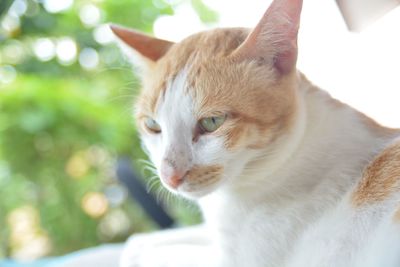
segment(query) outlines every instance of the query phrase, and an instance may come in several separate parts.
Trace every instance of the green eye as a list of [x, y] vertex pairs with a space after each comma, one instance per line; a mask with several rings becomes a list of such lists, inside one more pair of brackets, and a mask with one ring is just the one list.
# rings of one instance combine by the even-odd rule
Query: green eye
[[159, 133], [161, 132], [161, 128], [159, 124], [153, 119], [149, 117], [147, 117], [144, 122], [144, 123], [148, 130], [154, 133]]
[[224, 116], [219, 116], [204, 118], [199, 121], [201, 129], [205, 131], [206, 132], [213, 132], [217, 130], [224, 122], [226, 118], [226, 115], [222, 115]]

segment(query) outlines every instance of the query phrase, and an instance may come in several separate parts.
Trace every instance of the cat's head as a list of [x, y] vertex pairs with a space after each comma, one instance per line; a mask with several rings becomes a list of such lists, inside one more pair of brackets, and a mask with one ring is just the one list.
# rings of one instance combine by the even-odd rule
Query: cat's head
[[284, 142], [284, 137], [290, 129], [296, 113], [296, 81], [297, 36], [302, 0], [275, 0], [256, 27], [252, 30], [237, 28], [211, 30], [193, 35], [178, 43], [173, 43], [148, 36], [135, 31], [116, 26], [111, 26], [113, 31], [124, 43], [137, 52], [142, 63], [142, 90], [135, 105], [137, 125], [146, 149], [157, 170], [163, 184], [171, 191], [190, 198], [201, 197], [225, 185], [244, 178], [240, 176], [248, 164], [260, 154], [279, 150], [278, 142]]

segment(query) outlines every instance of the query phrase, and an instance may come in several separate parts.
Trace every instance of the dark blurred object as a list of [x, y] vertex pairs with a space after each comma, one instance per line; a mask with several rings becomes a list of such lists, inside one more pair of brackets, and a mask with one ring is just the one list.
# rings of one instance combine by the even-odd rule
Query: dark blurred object
[[395, 8], [400, 5], [400, 0], [336, 0], [337, 3], [346, 23], [348, 28], [350, 31], [359, 32], [383, 16], [391, 10]]
[[151, 194], [148, 194], [144, 186], [137, 175], [132, 168], [130, 158], [119, 158], [117, 162], [117, 171], [118, 179], [127, 187], [130, 194], [141, 206], [152, 219], [162, 228], [167, 228], [171, 227], [174, 223], [173, 219], [167, 214], [162, 206], [157, 203], [157, 202]]

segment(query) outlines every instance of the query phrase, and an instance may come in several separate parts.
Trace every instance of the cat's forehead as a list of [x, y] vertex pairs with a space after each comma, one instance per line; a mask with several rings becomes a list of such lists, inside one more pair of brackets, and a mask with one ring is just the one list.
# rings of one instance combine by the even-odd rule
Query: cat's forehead
[[144, 87], [142, 91], [142, 97], [143, 101], [139, 100], [136, 105], [141, 109], [145, 109], [146, 113], [154, 113], [161, 97], [165, 94], [165, 90], [172, 88], [167, 85], [172, 83], [178, 76], [185, 79], [187, 89], [194, 88], [194, 83], [200, 71], [209, 67], [213, 68], [215, 63], [222, 61], [244, 41], [248, 34], [249, 30], [245, 28], [226, 28], [222, 29], [216, 29], [195, 34], [178, 43], [174, 44], [165, 56], [159, 60], [151, 71], [143, 77], [143, 81]]
[[156, 67], [165, 71], [165, 75], [171, 74], [175, 74], [181, 70], [186, 66], [195, 66], [198, 64], [202, 64], [206, 63], [211, 59], [228, 56], [235, 49], [244, 41], [248, 34], [249, 30], [244, 28], [226, 28], [222, 29], [216, 29], [202, 32], [192, 35], [180, 42], [173, 45], [163, 58], [162, 57]]

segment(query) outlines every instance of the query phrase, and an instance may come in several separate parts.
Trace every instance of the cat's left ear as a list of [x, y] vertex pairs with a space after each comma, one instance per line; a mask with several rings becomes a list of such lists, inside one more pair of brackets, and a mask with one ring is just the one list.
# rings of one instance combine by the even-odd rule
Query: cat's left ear
[[300, 15], [302, 7], [302, 0], [274, 0], [257, 25], [252, 31], [244, 42], [234, 52], [232, 56], [240, 60], [251, 60], [264, 61], [271, 64], [282, 74], [289, 73], [296, 68], [297, 54], [297, 37], [300, 19]]
[[110, 25], [111, 29], [118, 38], [126, 45], [131, 49], [135, 51], [149, 64], [155, 63], [157, 61], [166, 54], [166, 53], [173, 44], [173, 42], [168, 41], [156, 38], [145, 34], [135, 30], [130, 29], [116, 25]]

